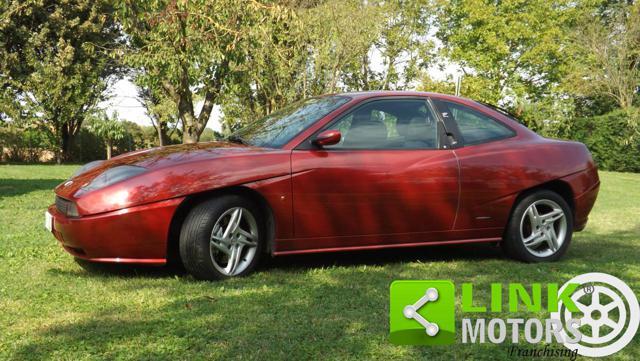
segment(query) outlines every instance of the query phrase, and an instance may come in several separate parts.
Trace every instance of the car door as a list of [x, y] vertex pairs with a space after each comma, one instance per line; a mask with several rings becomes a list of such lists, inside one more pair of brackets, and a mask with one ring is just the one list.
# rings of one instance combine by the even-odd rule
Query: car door
[[[506, 223], [518, 190], [527, 187], [522, 182], [529, 178], [529, 164], [523, 164], [517, 154], [521, 149], [516, 137], [516, 132], [503, 123], [476, 108], [452, 101], [441, 99], [433, 99], [433, 104], [440, 114], [448, 128], [454, 128], [462, 146], [454, 150], [459, 161], [461, 190], [460, 199], [460, 206], [456, 222], [456, 229], [495, 229], [499, 231], [494, 236], [500, 236]], [[488, 236], [489, 232], [482, 235]]]
[[[292, 152], [292, 182], [295, 239], [315, 239], [304, 246], [310, 248], [365, 246], [377, 244], [416, 242], [425, 240], [425, 233], [450, 230], [454, 223], [458, 202], [458, 170], [457, 161], [452, 151], [440, 146], [442, 127], [425, 98], [386, 98], [366, 102], [328, 124], [323, 130], [336, 129], [342, 132], [342, 140], [338, 144], [321, 148], [311, 146], [309, 141]], [[289, 248], [297, 248], [289, 243]]]

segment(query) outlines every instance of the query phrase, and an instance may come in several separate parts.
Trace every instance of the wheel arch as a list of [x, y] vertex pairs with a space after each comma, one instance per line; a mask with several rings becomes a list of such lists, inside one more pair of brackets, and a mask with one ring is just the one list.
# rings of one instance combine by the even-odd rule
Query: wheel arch
[[575, 218], [575, 206], [574, 193], [569, 183], [559, 179], [557, 179], [534, 186], [520, 191], [516, 197], [511, 207], [507, 220], [507, 224], [511, 218], [516, 207], [523, 198], [536, 191], [541, 190], [547, 190], [552, 191], [564, 199], [569, 206], [573, 218]]
[[569, 183], [559, 179], [557, 179], [552, 181], [545, 183], [533, 188], [533, 190], [546, 189], [554, 192], [561, 196], [567, 203], [572, 211], [572, 215], [575, 215], [575, 206], [574, 193]]
[[234, 194], [248, 198], [252, 201], [259, 207], [265, 222], [267, 241], [265, 252], [271, 254], [273, 249], [273, 244], [275, 237], [275, 220], [271, 207], [265, 198], [257, 191], [249, 187], [243, 185], [239, 185], [195, 193], [188, 196], [182, 201], [174, 213], [171, 222], [168, 235], [166, 255], [168, 264], [181, 264], [179, 252], [179, 240], [181, 228], [184, 221], [190, 210], [196, 205], [206, 200], [224, 195]]

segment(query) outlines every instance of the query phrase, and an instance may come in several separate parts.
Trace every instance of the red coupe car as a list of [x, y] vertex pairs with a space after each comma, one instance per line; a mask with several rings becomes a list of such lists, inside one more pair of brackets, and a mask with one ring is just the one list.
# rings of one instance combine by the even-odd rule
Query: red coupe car
[[161, 147], [125, 154], [112, 159], [89, 163], [56, 189], [55, 203], [46, 212], [46, 226], [70, 254], [81, 259], [98, 262], [164, 264], [174, 256], [198, 279], [216, 279], [244, 275], [251, 272], [264, 254], [275, 256], [291, 254], [481, 242], [500, 242], [509, 256], [528, 262], [556, 260], [567, 251], [573, 232], [584, 228], [600, 187], [598, 173], [588, 149], [581, 143], [546, 139], [529, 130], [504, 110], [470, 100], [441, 94], [410, 92], [366, 92], [316, 97], [297, 102], [230, 135], [226, 141]]

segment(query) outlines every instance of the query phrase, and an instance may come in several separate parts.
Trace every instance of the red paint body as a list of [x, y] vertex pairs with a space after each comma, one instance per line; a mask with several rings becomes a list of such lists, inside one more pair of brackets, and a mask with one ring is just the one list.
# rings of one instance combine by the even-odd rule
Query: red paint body
[[[586, 147], [580, 143], [546, 139], [498, 112], [469, 100], [439, 94], [406, 92], [371, 92], [350, 94], [351, 100], [309, 127], [280, 149], [258, 148], [218, 142], [163, 147], [130, 153], [115, 158], [73, 179], [72, 185], [60, 185], [54, 190], [58, 196], [76, 203], [80, 218], [67, 217], [51, 205], [54, 234], [68, 252], [77, 257], [101, 262], [165, 263], [170, 241], [170, 226], [183, 202], [211, 191], [248, 188], [270, 208], [274, 225], [269, 248], [273, 255], [300, 253], [471, 242], [494, 242], [500, 240], [517, 197], [524, 191], [549, 183], [570, 190], [576, 231], [583, 229], [600, 187], [597, 170]], [[333, 119], [362, 102], [375, 98], [390, 98], [403, 96], [442, 99], [457, 102], [496, 119], [515, 131], [515, 137], [492, 142], [450, 149], [422, 150], [369, 150], [327, 151], [320, 149], [300, 149], [300, 145]], [[125, 164], [147, 167], [145, 173], [101, 189], [81, 194], [77, 193], [80, 188], [108, 168]]]

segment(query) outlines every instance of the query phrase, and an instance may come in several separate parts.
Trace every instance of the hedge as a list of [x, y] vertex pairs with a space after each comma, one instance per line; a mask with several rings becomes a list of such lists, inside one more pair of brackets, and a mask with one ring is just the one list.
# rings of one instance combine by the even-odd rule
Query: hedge
[[577, 118], [566, 123], [564, 129], [560, 130], [560, 137], [579, 141], [587, 145], [600, 169], [605, 170], [631, 172], [640, 172], [640, 109], [633, 109], [625, 110], [619, 109], [600, 116], [584, 118]]

